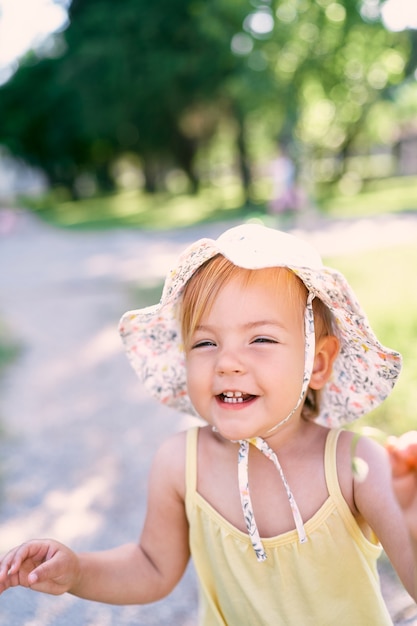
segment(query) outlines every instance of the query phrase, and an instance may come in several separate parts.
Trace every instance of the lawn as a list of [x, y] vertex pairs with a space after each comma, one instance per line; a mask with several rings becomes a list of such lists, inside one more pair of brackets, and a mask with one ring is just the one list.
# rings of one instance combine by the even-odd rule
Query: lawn
[[[33, 209], [41, 217], [50, 223], [61, 227], [79, 229], [108, 229], [113, 228], [170, 229], [185, 227], [200, 223], [266, 216], [266, 203], [260, 200], [249, 205], [245, 205], [240, 187], [236, 180], [230, 180], [223, 186], [214, 186], [202, 189], [198, 195], [158, 193], [150, 195], [138, 190], [131, 190], [78, 201], [63, 200], [56, 194], [37, 199], [27, 199], [22, 202]], [[403, 177], [371, 182], [356, 196], [348, 196], [329, 193], [325, 198], [317, 200], [318, 210], [328, 217], [356, 217], [373, 216], [381, 213], [417, 210], [417, 177]]]
[[417, 211], [417, 176], [408, 176], [408, 177], [385, 179], [378, 180], [367, 183], [359, 194], [353, 196], [339, 195], [333, 195], [324, 199], [321, 203], [321, 207], [325, 214], [334, 217], [355, 217], [374, 216], [383, 213], [407, 211]]
[[29, 201], [29, 205], [42, 219], [60, 227], [79, 229], [137, 228], [150, 230], [172, 229], [190, 226], [200, 223], [247, 217], [253, 211], [263, 211], [262, 207], [248, 207], [244, 205], [241, 191], [238, 185], [231, 184], [224, 188], [215, 187], [204, 189], [197, 195], [159, 193], [150, 195], [138, 190], [131, 190], [78, 201], [56, 201], [53, 196]]

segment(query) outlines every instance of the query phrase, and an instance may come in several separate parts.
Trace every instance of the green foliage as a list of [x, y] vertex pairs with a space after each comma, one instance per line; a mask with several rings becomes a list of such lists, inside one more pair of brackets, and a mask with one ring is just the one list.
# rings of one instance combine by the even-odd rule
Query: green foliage
[[88, 160], [88, 140], [77, 113], [78, 109], [77, 96], [61, 79], [60, 70], [61, 62], [55, 59], [46, 59], [41, 63], [24, 65], [0, 91], [0, 141], [14, 154], [24, 158], [28, 163], [42, 168], [55, 184], [69, 184]]
[[[206, 102], [215, 102], [223, 97], [222, 86], [225, 79], [239, 68], [240, 62], [230, 51], [230, 39], [243, 17], [246, 5], [243, 1], [229, 5], [219, 1], [209, 3], [179, 0], [160, 0], [150, 3], [144, 0], [121, 0], [116, 8], [111, 0], [75, 0], [69, 8], [70, 26], [62, 36], [64, 53], [55, 60], [45, 59], [36, 64], [22, 67], [11, 81], [0, 90], [0, 138], [13, 152], [41, 166], [48, 174], [52, 183], [61, 183], [63, 177], [57, 174], [57, 168], [74, 180], [81, 171], [94, 173], [101, 184], [109, 183], [108, 168], [115, 156], [127, 151], [134, 151], [141, 156], [148, 188], [152, 189], [156, 184], [162, 164], [174, 161], [186, 171], [195, 187], [198, 181], [192, 167], [197, 143], [211, 132], [210, 123], [197, 129], [184, 128], [183, 118], [197, 106], [203, 111]], [[52, 150], [49, 163], [43, 156], [44, 148], [52, 141], [54, 147], [60, 145], [53, 136], [57, 131], [63, 135], [60, 154]], [[35, 97], [34, 115], [24, 105]], [[27, 123], [21, 115], [30, 118], [31, 133], [26, 132]], [[37, 115], [36, 102], [41, 102], [42, 116]]]
[[360, 12], [360, 4], [355, 0], [338, 3], [318, 2], [311, 0], [287, 0], [277, 3], [276, 41], [281, 43], [280, 54], [273, 57], [278, 81], [281, 85], [287, 101], [295, 105], [287, 121], [301, 141], [312, 150], [342, 153], [357, 137], [371, 111], [373, 103], [391, 93], [390, 89], [403, 80], [409, 45], [408, 35], [389, 32], [383, 28], [379, 21], [364, 20]]
[[178, 167], [188, 176], [189, 188], [196, 192], [201, 179], [208, 178], [203, 163], [209, 168], [213, 142], [222, 141], [223, 128], [231, 129], [228, 168], [238, 170], [248, 199], [250, 194], [252, 166], [273, 152], [277, 138], [298, 143], [300, 156], [339, 155], [341, 166], [334, 176], [342, 176], [346, 154], [354, 147], [366, 150], [370, 142], [392, 143], [399, 127], [415, 114], [416, 107], [410, 82], [408, 93], [403, 87], [404, 78], [414, 76], [417, 40], [411, 32], [393, 33], [386, 30], [378, 19], [366, 17], [366, 6], [358, 0], [346, 0], [342, 3], [323, 0], [273, 0], [263, 3], [246, 0], [152, 0], [118, 0], [117, 5], [111, 0], [73, 0], [69, 9], [70, 25], [64, 33], [56, 36], [55, 57], [38, 61], [33, 53], [8, 83], [0, 88], [0, 142], [18, 156], [44, 169], [53, 185], [68, 187], [75, 198], [88, 192], [114, 190], [112, 167], [116, 160], [127, 153], [138, 156], [147, 191], [163, 190], [168, 171]]

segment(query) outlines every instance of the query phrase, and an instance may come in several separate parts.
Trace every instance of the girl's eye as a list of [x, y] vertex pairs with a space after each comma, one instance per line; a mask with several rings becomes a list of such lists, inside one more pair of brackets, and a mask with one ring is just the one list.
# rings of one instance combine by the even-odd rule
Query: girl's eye
[[192, 345], [192, 349], [215, 346], [215, 344], [213, 341], [207, 340], [201, 340], [203, 341], [199, 341]]
[[269, 337], [258, 337], [254, 339], [252, 343], [264, 343], [277, 344], [278, 342], [278, 341]]

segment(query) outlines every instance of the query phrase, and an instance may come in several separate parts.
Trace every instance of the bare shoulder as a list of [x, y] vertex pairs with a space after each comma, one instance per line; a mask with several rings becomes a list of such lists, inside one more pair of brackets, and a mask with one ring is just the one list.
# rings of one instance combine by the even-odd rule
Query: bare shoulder
[[163, 441], [157, 451], [156, 455], [164, 457], [171, 456], [173, 461], [185, 454], [187, 431], [181, 431], [172, 435]]
[[[367, 437], [358, 437], [354, 432], [343, 430], [339, 434], [337, 453], [337, 466], [339, 483], [343, 495], [354, 515], [363, 514], [363, 506], [367, 509], [371, 501], [377, 497], [380, 489], [385, 489], [390, 483], [390, 469], [386, 452], [382, 446]], [[354, 475], [353, 468], [354, 459], [360, 459], [364, 477], [360, 479]]]
[[352, 458], [357, 457], [368, 463], [368, 469], [371, 470], [375, 465], [379, 467], [384, 465], [388, 471], [389, 469], [388, 456], [385, 450], [380, 444], [366, 436], [362, 436], [358, 437], [356, 433], [346, 430], [341, 430], [338, 441], [338, 470], [340, 463], [340, 467], [344, 472], [347, 468], [351, 479], [353, 479], [352, 466]]
[[167, 438], [159, 447], [155, 455], [152, 466], [151, 475], [157, 482], [161, 479], [178, 493], [183, 500], [185, 493], [185, 478], [186, 456], [186, 447], [187, 431], [181, 431]]
[[383, 446], [367, 437], [360, 437], [353, 451], [355, 456], [362, 460], [366, 468], [366, 475], [362, 480], [354, 479], [355, 499], [359, 510], [368, 510], [372, 507], [374, 511], [380, 509], [382, 503], [386, 505], [395, 501], [392, 486], [391, 469], [387, 452]]
[[[338, 454], [338, 475], [342, 492], [361, 528], [365, 522], [376, 534], [383, 544], [389, 530], [387, 523], [388, 520], [398, 519], [399, 508], [394, 495], [392, 484], [391, 469], [387, 452], [384, 447], [375, 441], [365, 436], [357, 438], [354, 433], [347, 431], [342, 431], [339, 439]], [[352, 467], [354, 457], [359, 459], [364, 469], [363, 476], [355, 476]]]

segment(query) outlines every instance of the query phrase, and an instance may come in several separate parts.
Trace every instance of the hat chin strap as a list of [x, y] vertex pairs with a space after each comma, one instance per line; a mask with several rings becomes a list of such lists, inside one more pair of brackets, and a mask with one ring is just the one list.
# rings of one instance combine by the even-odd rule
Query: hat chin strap
[[[267, 556], [261, 541], [255, 518], [249, 489], [248, 470], [249, 448], [251, 443], [268, 458], [272, 461], [280, 476], [286, 491], [294, 520], [300, 543], [305, 543], [307, 539], [301, 515], [276, 454], [262, 437], [255, 437], [245, 440], [239, 440], [240, 447], [238, 457], [238, 477], [241, 502], [245, 521], [254, 551], [259, 562], [265, 561]], [[305, 364], [302, 388], [299, 398], [295, 406], [286, 418], [267, 431], [267, 435], [274, 432], [280, 427], [289, 421], [304, 400], [312, 374], [315, 354], [315, 338], [314, 317], [312, 305], [314, 295], [309, 292], [304, 316], [305, 338]]]

